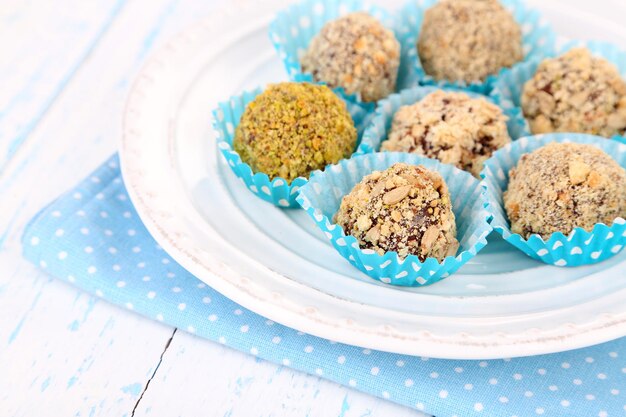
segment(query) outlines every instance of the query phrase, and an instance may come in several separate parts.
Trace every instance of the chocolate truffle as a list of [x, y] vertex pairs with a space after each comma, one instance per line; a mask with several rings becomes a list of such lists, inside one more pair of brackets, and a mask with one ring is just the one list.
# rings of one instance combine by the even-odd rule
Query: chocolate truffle
[[592, 56], [589, 50], [576, 47], [558, 58], [544, 60], [539, 66], [534, 76], [524, 86], [521, 102], [524, 115], [528, 119], [532, 132], [536, 134], [551, 132], [578, 132], [610, 137], [617, 134], [622, 135], [626, 132], [626, 83], [621, 77], [616, 67], [604, 59]]
[[503, 197], [505, 206], [511, 225], [511, 231], [527, 238], [536, 233], [546, 240], [555, 232], [561, 232], [565, 235], [569, 235], [575, 227], [580, 227], [590, 232], [596, 223], [612, 224], [616, 217], [626, 217], [626, 171], [603, 151], [591, 145], [571, 143], [551, 143], [521, 157], [516, 167], [510, 171], [508, 188]]
[[374, 250], [381, 255], [389, 251], [395, 251], [403, 258], [411, 254], [415, 255], [422, 261], [429, 257], [434, 257], [441, 261], [447, 256], [454, 256], [459, 246], [456, 236], [455, 216], [452, 211], [449, 191], [443, 179], [437, 172], [431, 171], [422, 166], [415, 166], [402, 163], [397, 163], [384, 171], [375, 171], [362, 179], [342, 201], [335, 220], [343, 229], [346, 234], [354, 236], [358, 241], [361, 248]]
[[511, 141], [506, 124], [507, 118], [498, 106], [482, 98], [472, 98], [463, 93], [438, 90], [428, 95], [417, 103], [401, 107], [394, 116], [392, 126], [387, 140], [382, 143], [381, 150], [414, 153], [437, 159], [444, 163], [452, 164], [471, 173], [477, 178], [482, 169], [484, 161], [490, 157], [493, 152]]
[[312, 74], [314, 80], [328, 84], [332, 88], [343, 87], [347, 94], [358, 94], [363, 101], [376, 101], [392, 93], [395, 89], [400, 57], [400, 46], [393, 33], [371, 16], [362, 12], [348, 14], [326, 24], [319, 34], [315, 36], [301, 59], [302, 71]]
[[426, 10], [417, 45], [419, 56], [425, 72], [438, 80], [473, 82], [483, 81], [490, 75], [497, 74], [502, 68], [510, 66], [523, 59], [522, 36], [520, 27], [509, 12], [496, 0], [442, 0], [434, 6]]
[[280, 176], [289, 182], [298, 177], [308, 177], [311, 172], [350, 156], [354, 150], [357, 138], [357, 130], [344, 102], [340, 99], [326, 86], [303, 83], [285, 83], [271, 85], [251, 102], [247, 106], [236, 129], [233, 144], [234, 150], [238, 152], [244, 162], [250, 165], [253, 171], [267, 174], [271, 180]]

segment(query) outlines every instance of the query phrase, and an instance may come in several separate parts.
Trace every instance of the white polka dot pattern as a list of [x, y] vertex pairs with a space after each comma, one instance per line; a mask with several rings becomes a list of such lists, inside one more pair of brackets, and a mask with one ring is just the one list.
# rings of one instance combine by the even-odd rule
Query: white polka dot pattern
[[[358, 155], [330, 166], [323, 171], [314, 171], [308, 183], [301, 188], [297, 201], [329, 239], [337, 251], [354, 266], [369, 276], [387, 284], [402, 286], [419, 286], [432, 284], [448, 277], [475, 256], [487, 243], [486, 239], [492, 230], [488, 223], [489, 214], [485, 211], [480, 200], [481, 189], [479, 183], [469, 174], [451, 165], [442, 164], [438, 161], [413, 154], [388, 152]], [[420, 164], [438, 171], [446, 182], [450, 191], [457, 227], [457, 238], [461, 246], [456, 255], [447, 257], [441, 262], [434, 258], [428, 258], [422, 262], [413, 254], [401, 260], [396, 252], [390, 252], [380, 255], [370, 249], [361, 249], [356, 239], [344, 233], [343, 229], [332, 222], [333, 215], [338, 211], [342, 198], [365, 176], [376, 170], [383, 170], [398, 162], [416, 165]], [[334, 187], [338, 189], [339, 193], [329, 193], [324, 191]]]
[[[626, 338], [587, 349], [530, 358], [484, 361], [451, 361], [397, 355], [339, 344], [304, 334], [274, 323], [237, 305], [197, 280], [174, 262], [154, 242], [137, 217], [128, 198], [120, 199], [126, 193], [119, 179], [117, 158], [113, 158], [93, 175], [75, 189], [44, 210], [28, 228], [23, 238], [25, 256], [53, 275], [124, 308], [264, 359], [323, 377], [368, 393], [439, 416], [535, 416], [623, 416], [626, 404]], [[90, 229], [88, 234], [81, 233], [82, 228]], [[103, 210], [109, 214], [104, 217], [100, 215]]]

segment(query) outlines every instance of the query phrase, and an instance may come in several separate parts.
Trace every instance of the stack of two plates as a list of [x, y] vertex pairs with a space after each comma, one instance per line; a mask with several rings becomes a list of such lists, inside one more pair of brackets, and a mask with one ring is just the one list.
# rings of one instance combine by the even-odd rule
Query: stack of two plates
[[[210, 111], [220, 101], [246, 89], [288, 79], [269, 40], [267, 28], [277, 10], [285, 6], [283, 0], [260, 2], [237, 2], [183, 32], [157, 53], [141, 72], [131, 92], [124, 119], [124, 133], [120, 148], [124, 180], [134, 205], [151, 234], [172, 257], [201, 280], [243, 306], [277, 322], [302, 331], [339, 342], [391, 352], [450, 359], [487, 359], [542, 354], [579, 348], [626, 336], [626, 252], [599, 264], [576, 268], [558, 268], [534, 261], [492, 233], [489, 245], [453, 276], [430, 287], [413, 288], [386, 286], [362, 274], [335, 252], [304, 211], [272, 207], [249, 192], [220, 159], [210, 121]], [[606, 35], [610, 23], [591, 19], [573, 3], [553, 2], [562, 6], [556, 26], [563, 34], [575, 22], [579, 33]], [[626, 32], [613, 41], [626, 47]]]

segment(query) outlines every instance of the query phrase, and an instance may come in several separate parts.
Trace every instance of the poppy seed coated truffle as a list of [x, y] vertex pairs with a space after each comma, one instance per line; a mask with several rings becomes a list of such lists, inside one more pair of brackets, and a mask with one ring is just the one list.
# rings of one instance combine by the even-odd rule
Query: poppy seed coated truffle
[[505, 208], [511, 224], [511, 230], [527, 239], [533, 234], [537, 234], [547, 241], [553, 233], [558, 232], [569, 235], [576, 226], [591, 231], [596, 223], [611, 225], [616, 218], [626, 216], [626, 171], [602, 150], [592, 145], [572, 143], [551, 143], [530, 153], [523, 155], [515, 168], [510, 171], [508, 188], [503, 197]]
[[442, 0], [426, 11], [417, 44], [419, 56], [425, 72], [438, 80], [473, 82], [484, 81], [488, 76], [497, 74], [502, 68], [509, 67], [523, 59], [522, 35], [520, 27], [509, 11], [496, 0]]
[[544, 60], [538, 67], [532, 79], [525, 83], [521, 100], [524, 114], [529, 122], [532, 132], [536, 134], [552, 132], [574, 132], [594, 134], [607, 137], [626, 134], [626, 83], [621, 77], [616, 67], [605, 59], [592, 56], [589, 50], [582, 48], [574, 48], [560, 57]]

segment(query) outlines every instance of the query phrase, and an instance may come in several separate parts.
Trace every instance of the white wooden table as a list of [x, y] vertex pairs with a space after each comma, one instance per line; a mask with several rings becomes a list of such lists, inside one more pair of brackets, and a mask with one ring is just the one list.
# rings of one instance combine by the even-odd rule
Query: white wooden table
[[[117, 308], [47, 276], [21, 258], [20, 237], [27, 221], [45, 204], [78, 181], [114, 152], [120, 132], [120, 119], [128, 86], [148, 55], [166, 39], [220, 4], [215, 0], [4, 0], [0, 1], [0, 415], [5, 416], [174, 416], [420, 416], [421, 414], [314, 377], [259, 360]], [[574, 1], [584, 9], [597, 13], [610, 10], [597, 4], [616, 4], [620, 0]], [[559, 14], [552, 0], [543, 3], [549, 17]], [[623, 30], [617, 25], [604, 31]]]
[[124, 101], [132, 79], [150, 53], [172, 35], [220, 5], [214, 0], [82, 0], [46, 1], [1, 0], [0, 5], [0, 415], [5, 416], [179, 416], [362, 416], [375, 415], [418, 416], [418, 413], [314, 377], [271, 364], [117, 308], [47, 276], [21, 258], [20, 237], [27, 221], [45, 204], [85, 176], [116, 150]]

